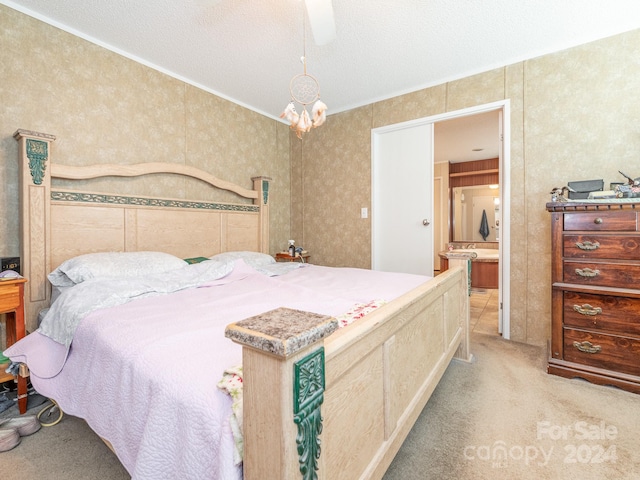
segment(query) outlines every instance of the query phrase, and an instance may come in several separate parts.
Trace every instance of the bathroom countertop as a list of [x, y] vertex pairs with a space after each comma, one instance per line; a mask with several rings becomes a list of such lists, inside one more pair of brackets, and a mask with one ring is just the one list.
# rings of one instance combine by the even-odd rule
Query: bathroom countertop
[[[492, 250], [492, 253], [495, 252], [496, 256], [486, 257], [479, 256], [477, 254], [471, 258], [473, 262], [496, 262], [499, 258], [499, 249], [481, 248], [476, 250]], [[451, 251], [448, 250], [439, 252], [438, 254], [440, 258], [454, 258], [459, 255], [470, 254], [472, 249], [455, 249]]]

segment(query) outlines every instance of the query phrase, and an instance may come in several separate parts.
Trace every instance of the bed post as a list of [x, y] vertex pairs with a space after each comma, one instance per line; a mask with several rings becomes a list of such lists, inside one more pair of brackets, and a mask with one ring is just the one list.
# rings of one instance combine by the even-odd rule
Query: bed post
[[258, 197], [254, 200], [254, 204], [260, 206], [259, 225], [259, 247], [261, 252], [268, 254], [270, 249], [269, 230], [269, 189], [271, 178], [264, 176], [259, 176], [257, 177], [252, 177], [254, 190], [258, 192]]
[[[460, 303], [460, 308], [464, 310], [460, 312], [461, 323], [465, 323], [462, 327], [463, 337], [454, 358], [465, 361], [471, 361], [473, 357], [470, 352], [470, 320], [469, 301]], [[461, 290], [466, 292], [469, 297], [471, 293], [471, 282], [472, 254], [466, 253], [458, 253], [448, 252], [447, 257], [450, 269], [457, 266], [462, 267], [463, 273], [461, 282], [465, 282]]]
[[324, 400], [324, 350], [322, 340], [337, 329], [338, 323], [333, 317], [284, 308], [278, 309], [229, 325], [224, 335], [243, 346], [243, 392], [244, 480], [257, 480], [265, 478], [285, 480], [301, 479], [308, 480], [325, 478], [320, 462], [322, 421], [321, 406]]
[[37, 326], [37, 317], [39, 310], [49, 306], [50, 292], [47, 280], [50, 258], [50, 222], [49, 213], [51, 180], [50, 167], [50, 147], [56, 136], [20, 129], [15, 132], [14, 137], [19, 142], [20, 220], [20, 252], [22, 268], [22, 274], [28, 281], [25, 285], [25, 319], [27, 331], [34, 331]]

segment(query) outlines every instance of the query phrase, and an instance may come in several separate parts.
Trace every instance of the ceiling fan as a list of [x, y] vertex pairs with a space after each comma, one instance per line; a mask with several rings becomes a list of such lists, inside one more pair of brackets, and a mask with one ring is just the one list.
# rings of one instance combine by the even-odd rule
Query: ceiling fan
[[332, 0], [305, 0], [306, 9], [316, 45], [326, 45], [336, 38], [336, 31], [333, 8], [332, 4]]
[[[304, 0], [308, 18], [313, 34], [316, 45], [320, 46], [328, 44], [336, 38], [336, 31], [333, 8], [332, 4], [332, 0]], [[204, 6], [212, 7], [223, 1], [221, 0], [194, 0], [198, 3]]]

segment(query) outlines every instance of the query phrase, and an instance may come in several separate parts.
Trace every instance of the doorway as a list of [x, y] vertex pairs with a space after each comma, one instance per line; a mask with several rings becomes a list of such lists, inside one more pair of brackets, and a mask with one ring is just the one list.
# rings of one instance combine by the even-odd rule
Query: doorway
[[[499, 192], [498, 201], [500, 205], [497, 221], [500, 228], [499, 258], [498, 319], [498, 328], [504, 339], [510, 339], [510, 318], [509, 314], [510, 286], [508, 280], [510, 276], [510, 266], [509, 262], [510, 254], [510, 186], [509, 182], [510, 174], [509, 140], [510, 136], [510, 105], [509, 100], [501, 101], [432, 116], [396, 125], [388, 126], [372, 130], [372, 206], [376, 202], [374, 185], [376, 181], [375, 175], [374, 160], [379, 154], [375, 148], [380, 134], [417, 125], [422, 126], [429, 124], [434, 125], [439, 122], [476, 115], [488, 112], [497, 112], [500, 144], [499, 156]], [[372, 242], [375, 246], [377, 232], [374, 223], [372, 229]], [[434, 159], [434, 150], [430, 152], [425, 152], [431, 159], [432, 166]], [[431, 194], [431, 200], [433, 201], [435, 187]], [[434, 251], [430, 251], [429, 255], [433, 258]], [[427, 185], [433, 185], [432, 179]], [[439, 248], [435, 244], [433, 248]], [[372, 266], [376, 263], [372, 260]]]

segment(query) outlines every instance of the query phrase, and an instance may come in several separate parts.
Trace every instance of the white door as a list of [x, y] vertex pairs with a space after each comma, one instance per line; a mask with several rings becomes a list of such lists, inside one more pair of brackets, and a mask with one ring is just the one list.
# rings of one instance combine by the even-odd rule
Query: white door
[[374, 130], [372, 136], [372, 268], [376, 270], [419, 274], [433, 276], [433, 123], [420, 123]]

